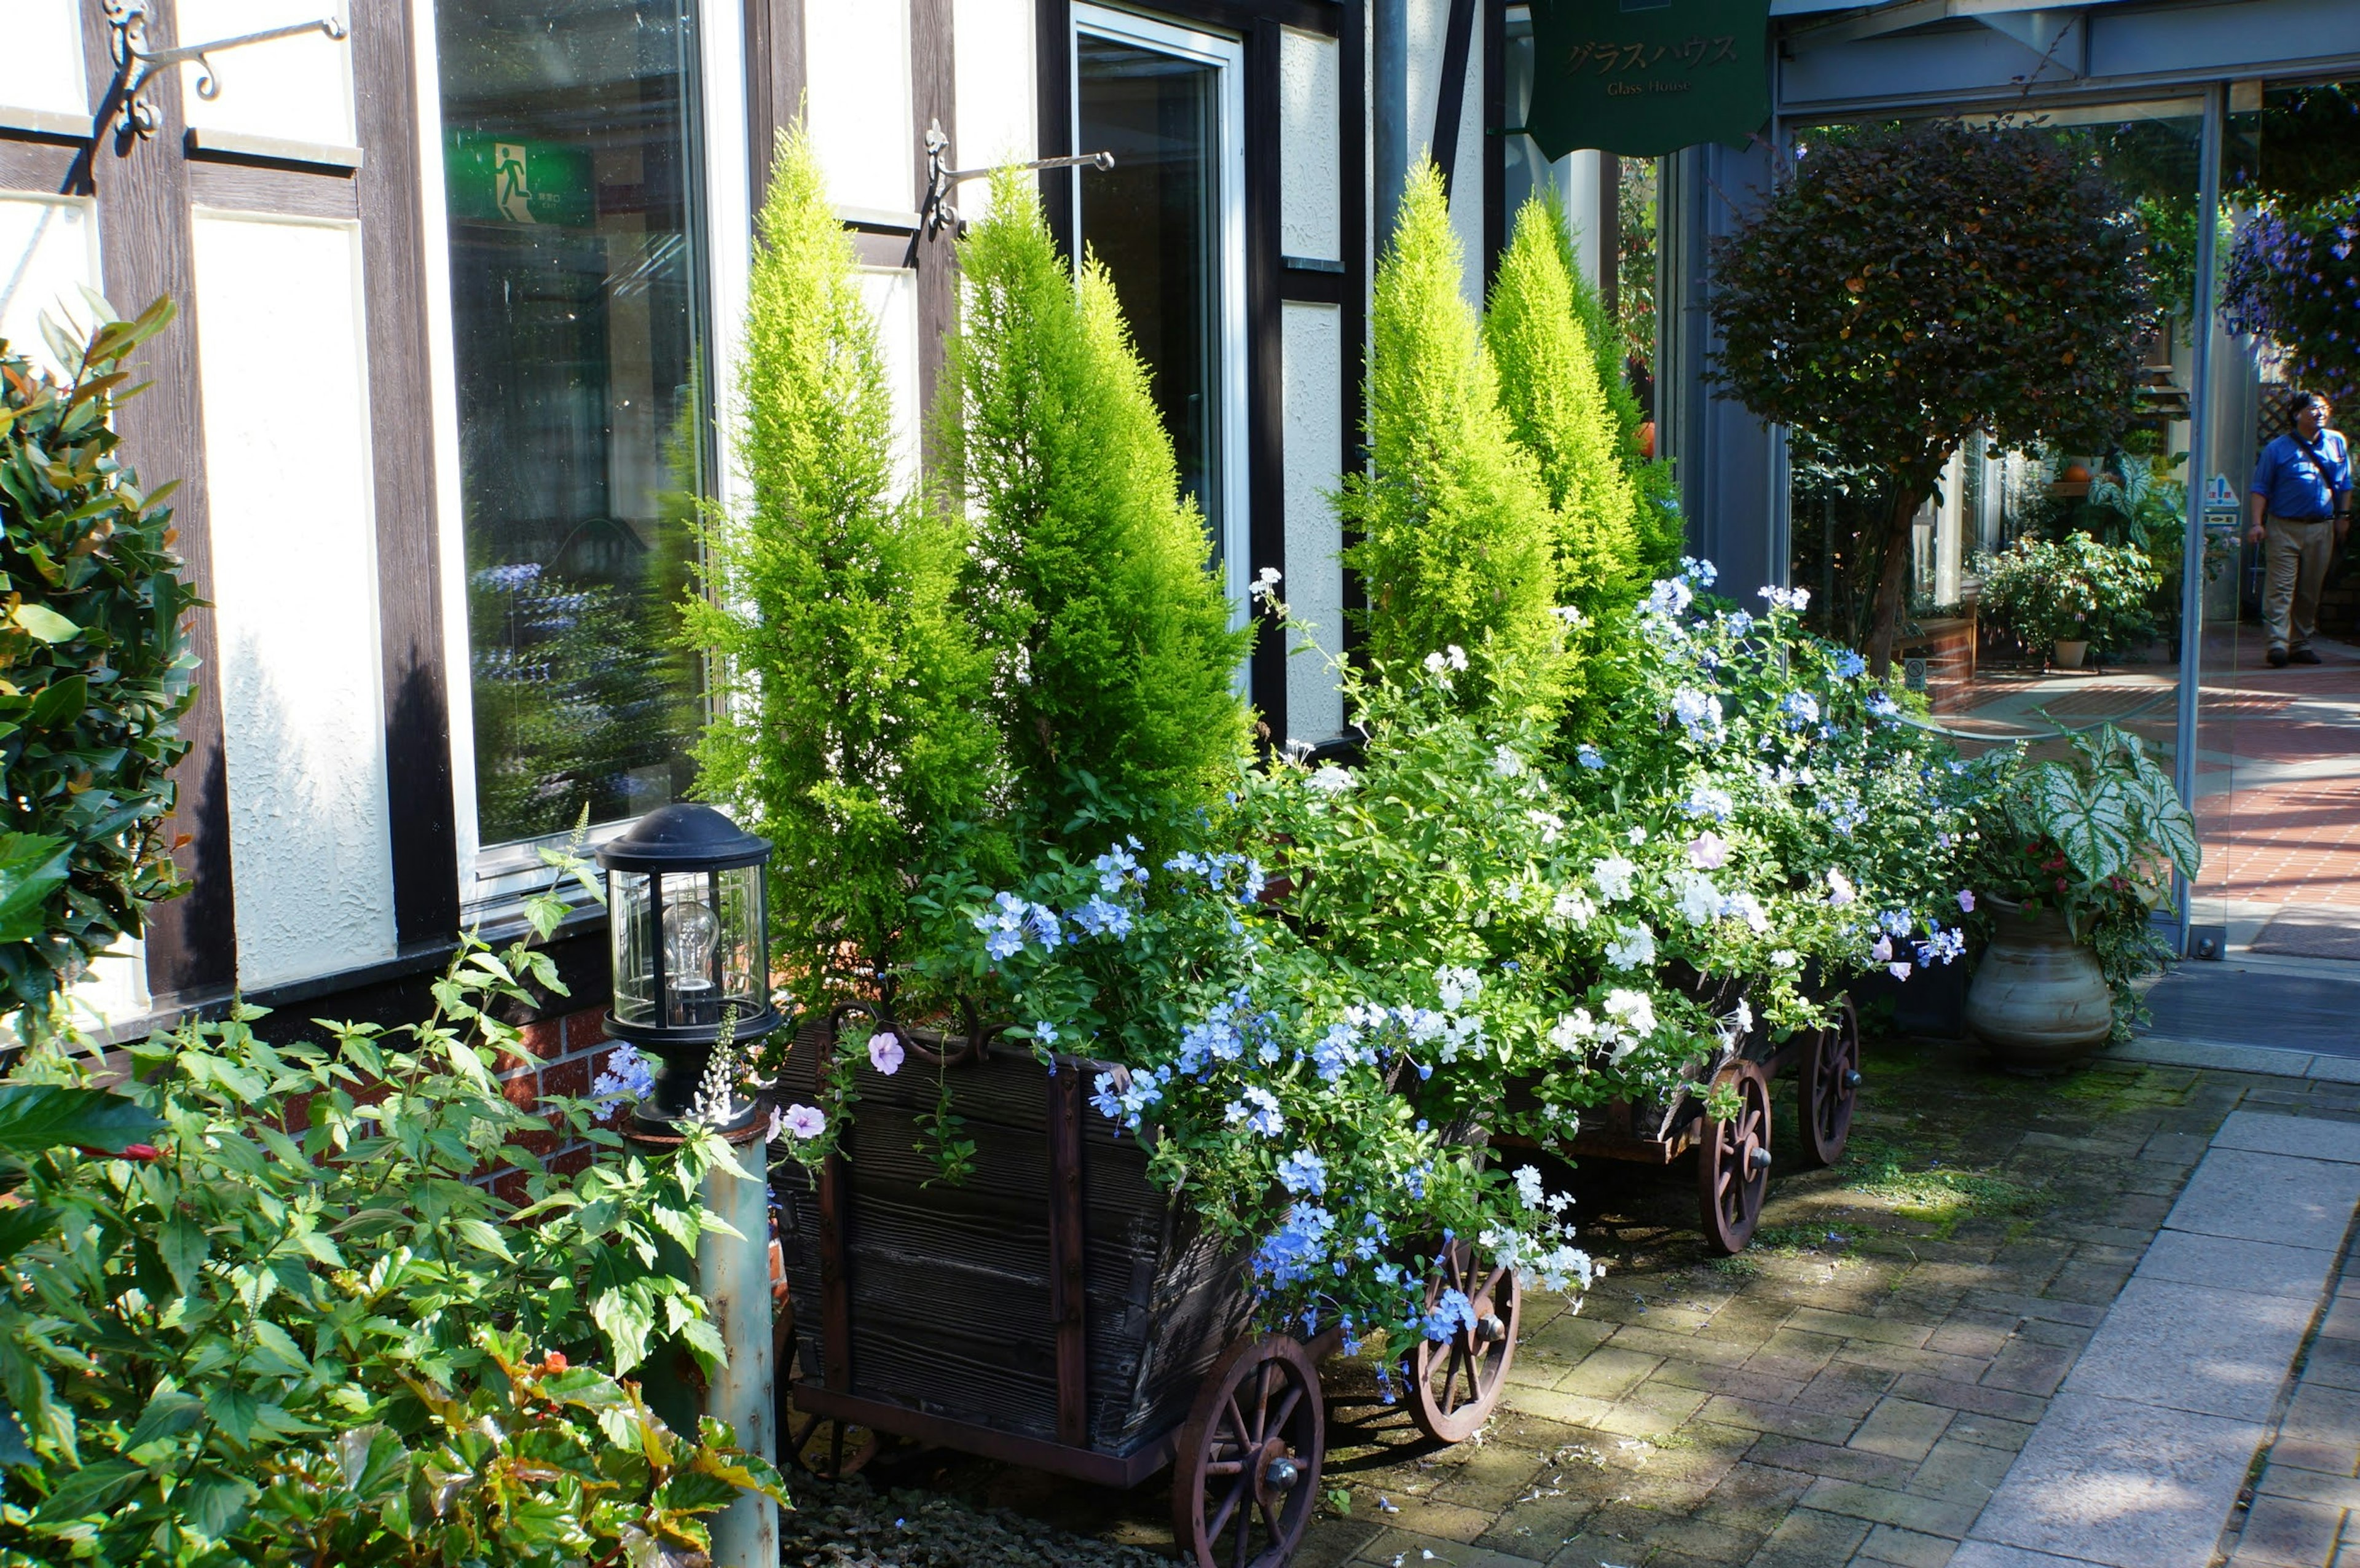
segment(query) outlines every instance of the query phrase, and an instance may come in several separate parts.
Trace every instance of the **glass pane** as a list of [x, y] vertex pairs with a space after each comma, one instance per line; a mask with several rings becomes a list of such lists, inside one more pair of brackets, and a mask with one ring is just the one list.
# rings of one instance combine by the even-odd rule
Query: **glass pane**
[[707, 471], [693, 0], [470, 0], [436, 7], [444, 125], [480, 841], [487, 845], [566, 831], [586, 806], [593, 822], [628, 818], [675, 799], [689, 779], [683, 751], [700, 714], [695, 660], [672, 644], [691, 549], [687, 526]]
[[1151, 379], [1151, 390], [1175, 445], [1181, 490], [1196, 496], [1218, 548], [1222, 533], [1221, 183], [1218, 66], [1085, 33], [1077, 36], [1077, 148], [1113, 153], [1115, 168], [1080, 175], [1080, 234], [1085, 248], [1105, 264]]
[[720, 991], [716, 983], [722, 929], [710, 875], [703, 872], [661, 876], [662, 953], [668, 1005], [665, 1027], [717, 1024], [720, 1011]]
[[761, 1007], [765, 997], [761, 963], [761, 940], [764, 934], [759, 867], [748, 866], [714, 874], [714, 894], [721, 931], [717, 964], [724, 1001], [737, 1004], [740, 1018]]
[[610, 920], [614, 1014], [619, 1021], [648, 1025], [654, 1022], [654, 930], [650, 874], [617, 871], [609, 876]]

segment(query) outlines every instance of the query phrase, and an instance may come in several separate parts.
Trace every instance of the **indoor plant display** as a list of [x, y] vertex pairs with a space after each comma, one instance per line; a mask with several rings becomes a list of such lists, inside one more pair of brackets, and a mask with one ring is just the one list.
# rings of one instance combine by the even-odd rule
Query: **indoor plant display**
[[1977, 765], [1991, 786], [1984, 796], [1974, 887], [1996, 929], [1971, 985], [1966, 1011], [1968, 1026], [2006, 1065], [2038, 1069], [2067, 1064], [2111, 1040], [2125, 1039], [2140, 1013], [2133, 982], [2171, 956], [2151, 924], [2151, 913], [2168, 896], [2173, 869], [2193, 879], [2202, 863], [2193, 818], [2136, 736], [2109, 724], [2074, 736], [2068, 757], [2033, 762], [2021, 750], [1995, 753]]
[[2057, 539], [2025, 535], [2001, 552], [1978, 557], [1975, 567], [1984, 582], [1979, 614], [2013, 632], [2030, 651], [2049, 650], [2060, 667], [2078, 669], [2090, 646], [2117, 650], [2145, 640], [2154, 630], [2148, 602], [2160, 578], [2145, 552], [2132, 545], [2108, 546], [2086, 534], [2071, 531]]

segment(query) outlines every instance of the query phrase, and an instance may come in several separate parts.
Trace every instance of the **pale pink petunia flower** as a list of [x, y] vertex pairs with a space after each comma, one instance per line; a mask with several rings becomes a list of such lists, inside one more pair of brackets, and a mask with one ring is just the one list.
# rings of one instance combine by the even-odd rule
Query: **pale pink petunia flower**
[[905, 1057], [904, 1049], [895, 1035], [885, 1030], [871, 1034], [867, 1043], [867, 1051], [873, 1067], [881, 1074], [889, 1076], [895, 1074], [902, 1064]]

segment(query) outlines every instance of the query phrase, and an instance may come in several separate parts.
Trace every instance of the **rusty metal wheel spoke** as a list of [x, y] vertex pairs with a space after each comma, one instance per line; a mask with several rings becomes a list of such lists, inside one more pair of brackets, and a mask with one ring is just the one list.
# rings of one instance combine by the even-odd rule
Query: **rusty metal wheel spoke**
[[1756, 1227], [1766, 1188], [1771, 1155], [1768, 1079], [1761, 1064], [1743, 1058], [1723, 1067], [1714, 1079], [1713, 1088], [1734, 1092], [1739, 1102], [1736, 1115], [1728, 1121], [1709, 1120], [1697, 1144], [1699, 1205], [1708, 1248], [1728, 1256], [1742, 1250]]
[[1233, 1345], [1201, 1387], [1189, 1421], [1177, 1436], [1174, 1487], [1175, 1531], [1183, 1555], [1201, 1568], [1281, 1568], [1300, 1543], [1315, 1511], [1325, 1446], [1325, 1410], [1315, 1365], [1305, 1346], [1287, 1335], [1273, 1335]]
[[1841, 1158], [1857, 1105], [1861, 1078], [1861, 1056], [1857, 1016], [1848, 995], [1837, 999], [1834, 1024], [1818, 1033], [1800, 1064], [1797, 1102], [1800, 1160], [1808, 1166], [1830, 1166]]

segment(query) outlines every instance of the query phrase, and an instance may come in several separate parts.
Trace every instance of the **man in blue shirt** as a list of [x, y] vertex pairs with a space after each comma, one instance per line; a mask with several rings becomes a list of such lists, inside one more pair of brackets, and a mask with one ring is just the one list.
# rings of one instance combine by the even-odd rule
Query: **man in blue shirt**
[[2266, 544], [2267, 580], [2264, 605], [2270, 666], [2321, 663], [2321, 656], [2309, 646], [2331, 553], [2347, 531], [2354, 477], [2349, 449], [2342, 434], [2326, 427], [2331, 408], [2324, 396], [2304, 393], [2296, 401], [2293, 430], [2270, 441], [2262, 452], [2250, 485], [2248, 543]]

